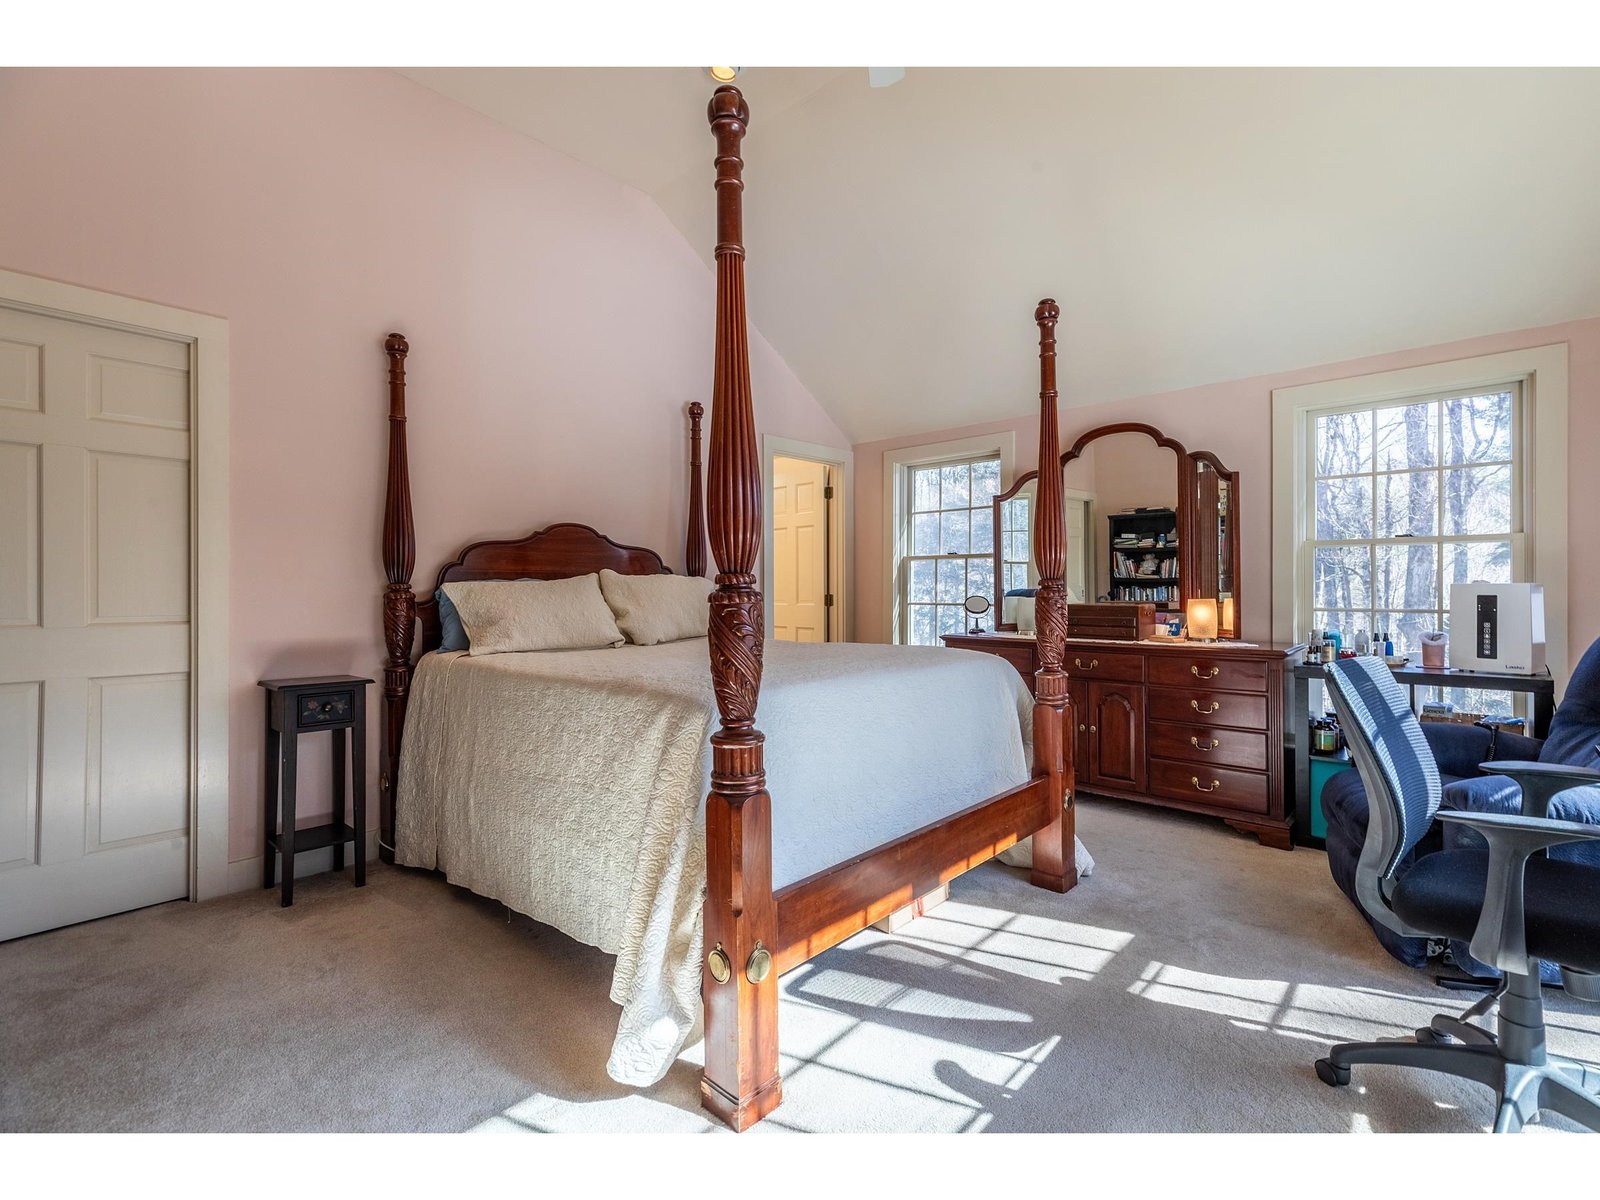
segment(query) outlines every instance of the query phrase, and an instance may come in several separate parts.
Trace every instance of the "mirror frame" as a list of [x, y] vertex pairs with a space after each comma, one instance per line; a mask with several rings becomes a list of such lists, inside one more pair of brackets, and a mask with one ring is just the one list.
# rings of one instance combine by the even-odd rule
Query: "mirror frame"
[[[1177, 456], [1179, 501], [1178, 510], [1180, 596], [1184, 602], [1200, 593], [1193, 591], [1194, 581], [1209, 577], [1200, 560], [1199, 524], [1196, 510], [1203, 463], [1210, 467], [1218, 479], [1228, 481], [1233, 519], [1227, 532], [1228, 552], [1234, 569], [1234, 619], [1232, 625], [1218, 630], [1223, 637], [1239, 639], [1243, 621], [1240, 575], [1239, 517], [1240, 495], [1238, 473], [1227, 469], [1213, 452], [1202, 450], [1190, 452], [1180, 443], [1153, 426], [1135, 422], [1122, 422], [1093, 427], [1078, 438], [1059, 458], [1059, 470], [1082, 455], [1087, 445], [1099, 438], [1127, 432], [1147, 436], [1159, 446], [1173, 450]], [[994, 553], [997, 589], [1002, 578], [1001, 505], [1038, 477], [1037, 469], [1020, 475], [1009, 488], [992, 499], [995, 544]], [[995, 629], [1015, 629], [1015, 624], [1003, 625], [996, 620]], [[1003, 590], [996, 611], [1003, 614]], [[1216, 564], [1212, 564], [1209, 575], [1214, 576]]]

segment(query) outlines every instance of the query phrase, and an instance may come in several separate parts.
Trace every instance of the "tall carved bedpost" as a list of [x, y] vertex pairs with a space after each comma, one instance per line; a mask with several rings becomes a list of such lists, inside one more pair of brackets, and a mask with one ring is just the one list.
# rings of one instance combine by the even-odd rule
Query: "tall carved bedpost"
[[688, 509], [688, 526], [686, 536], [685, 562], [687, 575], [701, 577], [705, 576], [705, 523], [702, 504], [704, 489], [702, 470], [702, 430], [703, 405], [696, 401], [688, 406], [691, 442]]
[[705, 1070], [702, 1082], [702, 1104], [739, 1131], [750, 1126], [781, 1103], [777, 1048], [776, 910], [771, 881], [770, 799], [765, 786], [762, 734], [754, 726], [762, 669], [763, 601], [753, 573], [762, 531], [760, 466], [755, 433], [748, 359], [742, 233], [742, 162], [739, 149], [748, 125], [748, 108], [738, 88], [723, 85], [710, 100], [708, 115], [717, 145], [716, 323], [707, 505], [711, 548], [719, 571], [710, 598], [709, 663], [722, 725], [712, 736], [712, 780], [706, 812], [707, 890], [703, 908], [706, 961], [702, 969], [705, 1018]]
[[1040, 665], [1036, 673], [1034, 720], [1034, 773], [1050, 780], [1052, 810], [1059, 814], [1054, 822], [1033, 835], [1031, 881], [1038, 886], [1063, 893], [1076, 885], [1073, 791], [1074, 783], [1069, 718], [1068, 680], [1063, 668], [1067, 626], [1064, 582], [1065, 534], [1062, 472], [1059, 466], [1058, 404], [1055, 331], [1060, 309], [1053, 299], [1045, 298], [1036, 308], [1035, 319], [1040, 331], [1040, 396], [1039, 463], [1033, 548], [1040, 575], [1036, 598], [1037, 653]]
[[384, 347], [389, 360], [389, 453], [382, 544], [384, 566], [388, 582], [383, 605], [383, 623], [386, 648], [381, 716], [380, 781], [380, 857], [387, 862], [394, 862], [395, 804], [399, 756], [410, 681], [410, 657], [416, 613], [411, 577], [414, 569], [415, 541], [409, 482], [405, 405], [405, 362], [409, 347], [406, 339], [398, 333], [389, 334]]

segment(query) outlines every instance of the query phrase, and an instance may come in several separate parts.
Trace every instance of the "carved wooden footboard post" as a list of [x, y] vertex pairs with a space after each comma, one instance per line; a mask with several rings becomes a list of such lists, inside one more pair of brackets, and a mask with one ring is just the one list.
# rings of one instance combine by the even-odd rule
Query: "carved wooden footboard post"
[[687, 575], [701, 577], [705, 576], [705, 526], [702, 504], [704, 487], [702, 474], [701, 431], [704, 408], [699, 402], [693, 402], [687, 407], [690, 419], [691, 447], [688, 508], [688, 526], [686, 536], [685, 563]]
[[1036, 673], [1034, 720], [1034, 774], [1050, 779], [1052, 811], [1059, 814], [1053, 822], [1033, 835], [1031, 881], [1038, 886], [1063, 893], [1076, 885], [1073, 790], [1068, 682], [1063, 666], [1067, 622], [1064, 583], [1065, 531], [1062, 474], [1059, 464], [1055, 328], [1060, 312], [1055, 300], [1046, 298], [1036, 308], [1035, 318], [1040, 330], [1041, 401], [1034, 551], [1040, 574], [1036, 598], [1037, 653], [1040, 665]]
[[386, 648], [381, 716], [380, 775], [380, 857], [387, 862], [394, 862], [395, 806], [399, 756], [410, 681], [410, 657], [416, 613], [415, 598], [411, 585], [415, 552], [414, 531], [409, 483], [405, 405], [405, 362], [409, 347], [406, 339], [396, 332], [386, 338], [385, 351], [389, 360], [389, 454], [382, 542], [383, 561], [388, 582], [383, 605], [383, 623]]
[[770, 798], [765, 787], [763, 736], [754, 726], [762, 670], [763, 602], [753, 574], [761, 538], [761, 482], [750, 386], [744, 289], [740, 144], [748, 125], [748, 110], [739, 89], [726, 85], [715, 92], [707, 111], [717, 144], [717, 289], [712, 421], [707, 500], [711, 547], [718, 569], [716, 590], [710, 595], [709, 662], [722, 725], [712, 737], [712, 784], [706, 812], [707, 890], [703, 908], [706, 961], [703, 970], [706, 1051], [701, 1103], [736, 1129], [745, 1129], [781, 1103], [777, 1050], [776, 913], [771, 881]]

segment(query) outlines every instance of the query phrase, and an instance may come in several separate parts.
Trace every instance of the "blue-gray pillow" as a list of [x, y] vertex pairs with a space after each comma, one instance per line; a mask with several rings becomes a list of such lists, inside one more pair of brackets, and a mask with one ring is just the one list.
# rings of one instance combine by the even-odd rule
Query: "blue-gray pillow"
[[438, 610], [441, 629], [440, 651], [465, 651], [469, 649], [469, 640], [456, 608], [441, 586], [434, 594]]

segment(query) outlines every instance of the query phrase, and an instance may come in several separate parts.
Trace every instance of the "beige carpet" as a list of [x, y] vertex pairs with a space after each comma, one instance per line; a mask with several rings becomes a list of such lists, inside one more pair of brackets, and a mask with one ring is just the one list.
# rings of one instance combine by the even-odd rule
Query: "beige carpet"
[[[1354, 1087], [1332, 1091], [1315, 1080], [1309, 1064], [1334, 1039], [1396, 1036], [1471, 1001], [1388, 959], [1332, 884], [1320, 852], [1268, 850], [1214, 822], [1105, 802], [1083, 802], [1079, 830], [1100, 864], [1095, 875], [1065, 897], [1029, 888], [1020, 872], [992, 863], [957, 882], [950, 902], [891, 937], [868, 931], [785, 977], [781, 1021], [786, 1103], [757, 1130], [1468, 1131], [1492, 1117], [1487, 1090], [1430, 1074], [1357, 1067]], [[628, 1092], [602, 1072], [618, 1011], [606, 999], [610, 959], [426, 875], [379, 867], [361, 892], [329, 875], [301, 881], [292, 910], [259, 892], [200, 906], [176, 903], [0, 945], [0, 1130], [709, 1130], [697, 1104], [697, 1045], [649, 1093]], [[1552, 1049], [1600, 1062], [1600, 1009], [1551, 998]]]

